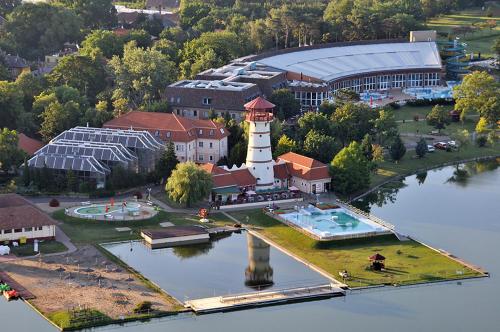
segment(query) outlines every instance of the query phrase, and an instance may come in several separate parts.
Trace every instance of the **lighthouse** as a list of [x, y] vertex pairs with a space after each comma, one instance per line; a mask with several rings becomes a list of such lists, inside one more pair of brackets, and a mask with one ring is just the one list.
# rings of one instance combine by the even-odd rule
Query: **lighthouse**
[[246, 121], [249, 122], [249, 134], [246, 160], [245, 164], [250, 172], [256, 179], [256, 190], [266, 190], [274, 187], [274, 172], [273, 168], [274, 164], [271, 148], [271, 123], [273, 119], [272, 109], [276, 106], [260, 96], [257, 98], [245, 104], [246, 114]]

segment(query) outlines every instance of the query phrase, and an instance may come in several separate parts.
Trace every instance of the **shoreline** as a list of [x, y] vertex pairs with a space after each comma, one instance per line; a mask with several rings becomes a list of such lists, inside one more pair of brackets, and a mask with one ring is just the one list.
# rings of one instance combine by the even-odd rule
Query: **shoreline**
[[350, 198], [346, 200], [349, 204], [379, 189], [383, 186], [388, 184], [388, 183], [403, 179], [409, 176], [412, 176], [420, 173], [451, 166], [477, 161], [483, 161], [495, 159], [500, 157], [500, 152], [499, 154], [477, 157], [463, 159], [455, 161], [452, 161], [418, 169], [402, 174], [395, 175], [379, 183], [374, 186], [369, 188], [365, 191], [358, 195], [353, 198]]

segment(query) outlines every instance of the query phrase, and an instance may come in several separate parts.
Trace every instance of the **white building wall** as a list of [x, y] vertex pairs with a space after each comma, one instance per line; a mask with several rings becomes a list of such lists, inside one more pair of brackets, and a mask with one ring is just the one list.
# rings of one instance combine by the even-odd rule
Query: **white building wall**
[[316, 186], [316, 193], [320, 193], [325, 192], [325, 184], [330, 182], [330, 179], [326, 179], [317, 181], [310, 181], [296, 177], [292, 177], [291, 181], [291, 185], [296, 187], [301, 191], [307, 193], [312, 193], [313, 185], [314, 183]]
[[49, 226], [44, 226], [40, 229], [36, 227], [32, 227], [30, 231], [29, 228], [22, 228], [22, 232], [16, 232], [12, 228], [10, 233], [4, 229], [0, 230], [0, 242], [5, 241], [17, 241], [21, 238], [24, 237], [28, 239], [42, 238], [55, 237], [55, 228], [54, 224]]

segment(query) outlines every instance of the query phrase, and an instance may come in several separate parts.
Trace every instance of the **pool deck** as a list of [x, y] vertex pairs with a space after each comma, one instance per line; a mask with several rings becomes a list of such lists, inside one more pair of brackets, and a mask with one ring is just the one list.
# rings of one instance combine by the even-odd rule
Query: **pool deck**
[[242, 309], [250, 307], [263, 306], [308, 300], [315, 300], [327, 298], [345, 296], [346, 291], [332, 284], [325, 284], [316, 286], [302, 287], [269, 291], [253, 292], [225, 296], [221, 296], [206, 298], [191, 300], [185, 302], [185, 307], [190, 309], [197, 313], [207, 313], [228, 311]]

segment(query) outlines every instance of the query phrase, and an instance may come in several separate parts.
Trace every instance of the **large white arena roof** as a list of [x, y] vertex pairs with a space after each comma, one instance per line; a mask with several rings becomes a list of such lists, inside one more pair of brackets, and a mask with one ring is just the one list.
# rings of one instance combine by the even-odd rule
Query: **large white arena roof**
[[268, 66], [287, 71], [298, 73], [327, 82], [348, 76], [355, 76], [372, 72], [420, 69], [440, 69], [442, 65], [436, 42], [402, 42], [400, 43], [380, 43], [357, 45], [329, 47], [290, 52], [262, 58], [257, 61]]

